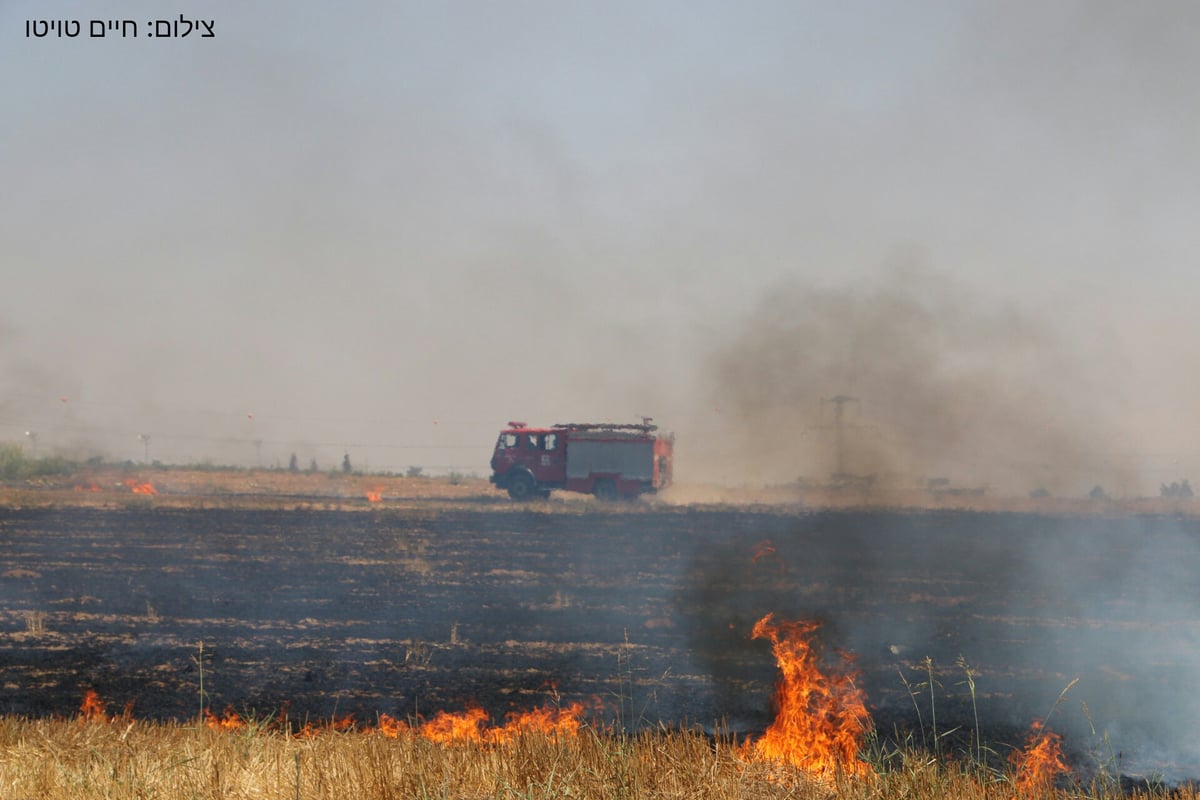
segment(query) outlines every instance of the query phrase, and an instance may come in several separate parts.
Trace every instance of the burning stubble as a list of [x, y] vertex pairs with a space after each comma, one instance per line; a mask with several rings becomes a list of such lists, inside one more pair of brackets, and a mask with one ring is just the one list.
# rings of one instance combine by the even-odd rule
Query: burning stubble
[[[776, 618], [821, 620], [820, 638], [829, 649], [853, 652], [876, 728], [981, 736], [983, 743], [1024, 746], [1030, 719], [1049, 719], [1073, 765], [1122, 755], [1122, 763], [1105, 766], [1136, 774], [1153, 769], [1173, 779], [1192, 776], [1200, 763], [1191, 732], [1196, 710], [1186, 689], [1195, 674], [1199, 593], [1191, 576], [1198, 553], [1195, 522], [1168, 518], [1056, 517], [1024, 514], [835, 512], [773, 518], [733, 513], [722, 519], [728, 538], [694, 550], [679, 602], [692, 656], [713, 681], [714, 703], [735, 727], [758, 729], [767, 717], [744, 689], [747, 679], [768, 680], [762, 643], [750, 639], [756, 613], [776, 612]], [[965, 686], [967, 668], [974, 686]]]

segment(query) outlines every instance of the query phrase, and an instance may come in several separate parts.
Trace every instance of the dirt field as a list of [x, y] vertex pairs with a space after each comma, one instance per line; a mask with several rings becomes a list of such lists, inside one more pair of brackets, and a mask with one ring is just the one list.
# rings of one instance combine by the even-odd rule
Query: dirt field
[[[86, 689], [95, 688], [114, 710], [130, 703], [137, 717], [186, 719], [204, 705], [306, 719], [351, 713], [364, 722], [382, 712], [401, 717], [480, 705], [495, 716], [555, 700], [582, 700], [624, 725], [728, 722], [736, 731], [759, 731], [769, 722], [774, 665], [765, 644], [747, 638], [753, 623], [765, 613], [823, 619], [822, 641], [853, 654], [882, 735], [930, 740], [935, 726], [948, 747], [980, 732], [989, 743], [1016, 743], [1032, 719], [1050, 714], [1077, 759], [1119, 758], [1123, 770], [1191, 770], [1191, 753], [1177, 739], [1194, 718], [1186, 690], [1200, 665], [1191, 645], [1200, 626], [1196, 521], [1172, 516], [1073, 516], [953, 511], [801, 511], [794, 508], [695, 508], [665, 504], [603, 507], [582, 499], [520, 507], [479, 486], [439, 484], [423, 498], [402, 495], [402, 478], [375, 504], [342, 481], [320, 475], [341, 493], [322, 495], [315, 488], [240, 499], [221, 486], [205, 493], [173, 491], [169, 475], [158, 475], [155, 495], [135, 495], [119, 480], [93, 493], [68, 486], [20, 488], [0, 517], [0, 713], [72, 715]], [[1056, 709], [1060, 691], [1080, 678]], [[976, 683], [972, 695], [960, 657]]]

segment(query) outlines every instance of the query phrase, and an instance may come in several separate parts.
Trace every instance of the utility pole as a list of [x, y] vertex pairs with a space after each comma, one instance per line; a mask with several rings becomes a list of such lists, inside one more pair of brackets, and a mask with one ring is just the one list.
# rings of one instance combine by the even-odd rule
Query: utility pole
[[255, 423], [255, 416], [253, 412], [248, 412], [246, 415], [248, 422], [248, 428], [252, 437], [251, 440], [255, 448], [256, 453], [255, 462], [256, 467], [261, 466], [261, 451], [263, 440], [255, 435], [257, 431]]
[[[833, 428], [835, 440], [835, 470], [830, 476], [832, 486], [839, 488], [857, 488], [869, 490], [873, 486], [876, 476], [872, 474], [855, 474], [848, 471], [846, 433], [848, 428], [862, 429], [869, 426], [848, 424], [845, 419], [845, 406], [850, 403], [859, 403], [859, 398], [840, 394], [831, 398], [823, 399], [821, 403], [830, 403], [834, 405], [834, 423]], [[830, 426], [820, 426], [828, 430]]]
[[144, 463], [148, 465], [149, 463], [149, 449], [151, 438], [151, 436], [147, 434], [139, 434], [138, 439], [142, 441], [144, 446]]
[[25, 436], [29, 438], [32, 445], [33, 457], [35, 460], [38, 456], [38, 433], [35, 431], [26, 431]]
[[847, 475], [845, 460], [845, 439], [844, 406], [848, 403], [859, 402], [858, 398], [840, 394], [822, 401], [834, 404], [835, 410], [834, 429], [835, 433], [836, 469], [835, 474], [839, 476]]

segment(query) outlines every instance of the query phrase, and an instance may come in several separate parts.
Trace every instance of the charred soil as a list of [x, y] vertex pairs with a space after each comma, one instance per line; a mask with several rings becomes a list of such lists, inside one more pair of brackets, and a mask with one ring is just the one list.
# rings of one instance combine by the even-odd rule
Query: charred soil
[[[766, 643], [749, 638], [762, 614], [818, 620], [825, 649], [850, 653], [880, 736], [940, 749], [1017, 745], [1032, 719], [1052, 714], [1050, 725], [1065, 730], [1074, 759], [1139, 758], [1128, 742], [1158, 747], [1191, 721], [1164, 718], [1191, 667], [1188, 650], [1171, 644], [1196, 633], [1198, 525], [1173, 517], [1079, 518], [960, 512], [796, 512], [670, 508], [516, 506], [508, 503], [335, 509], [180, 508], [154, 497], [126, 507], [0, 509], [0, 714], [71, 716], [88, 688], [143, 719], [188, 719], [205, 707], [303, 719], [409, 717], [479, 705], [495, 718], [546, 703], [580, 701], [626, 726], [693, 723], [759, 733], [770, 723], [775, 666]], [[1078, 676], [1067, 702], [1058, 695]]]

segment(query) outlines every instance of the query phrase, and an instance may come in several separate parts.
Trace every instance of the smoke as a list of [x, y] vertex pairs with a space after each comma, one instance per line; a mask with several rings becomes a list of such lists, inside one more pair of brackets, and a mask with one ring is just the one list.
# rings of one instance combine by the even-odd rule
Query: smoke
[[[1189, 573], [1200, 555], [1195, 522], [1168, 518], [1090, 518], [964, 513], [945, 514], [831, 513], [793, 517], [753, 514], [727, 517], [724, 541], [695, 549], [678, 603], [694, 658], [714, 681], [718, 705], [734, 724], [763, 724], [763, 698], [745, 693], [747, 678], [770, 681], [770, 656], [747, 635], [755, 620], [770, 611], [783, 618], [820, 620], [820, 641], [853, 654], [881, 736], [928, 729], [933, 712], [943, 733], [956, 729], [966, 742], [979, 724], [985, 742], [1018, 744], [1032, 719], [1049, 717], [1050, 728], [1066, 734], [1076, 768], [1167, 774], [1174, 780], [1200, 772], [1200, 753], [1191, 734], [1197, 708], [1185, 689], [1195, 675], [1200, 644], [1194, 622], [1200, 612], [1200, 595]], [[966, 668], [974, 669], [975, 690], [966, 686]]]
[[[645, 413], [679, 433], [680, 481], [785, 481], [832, 472], [829, 396], [850, 395], [847, 469], [1074, 490], [1118, 478], [1092, 475], [1113, 405], [1095, 373], [1123, 376], [1120, 362], [1093, 368], [1057, 328], [1081, 339], [1099, 327], [1093, 319], [998, 309], [1010, 296], [1052, 303], [1076, 290], [1100, 307], [1122, 299], [1117, 335], [1143, 354], [1162, 341], [1157, 400], [1133, 410], [1169, 444], [1181, 440], [1159, 423], [1168, 407], [1185, 425], [1199, 389], [1176, 369], [1191, 353], [1191, 214], [1195, 201], [1193, 8], [1174, 2], [1168, 12], [1131, 14], [1118, 3], [1063, 3], [1050, 12], [968, 5], [954, 12], [916, 7], [891, 16], [844, 7], [769, 6], [746, 15], [715, 4], [680, 14], [626, 3], [608, 9], [440, 7], [368, 3], [345, 15], [311, 3], [198, 11], [218, 18], [219, 35], [144, 48], [116, 40], [22, 39], [22, 20], [45, 12], [27, 0], [4, 5], [0, 25], [16, 39], [0, 56], [8, 73], [38, 76], [9, 84], [13, 129], [0, 164], [11, 190], [0, 198], [0, 231], [10, 264], [0, 317], [23, 334], [22, 354], [51, 377], [44, 385], [7, 372], [0, 395], [33, 394], [46, 406], [69, 394], [80, 435], [120, 458], [140, 456], [137, 433], [154, 435], [152, 456], [167, 461], [210, 458], [253, 464], [259, 438], [266, 463], [283, 463], [298, 448], [328, 463], [354, 443], [437, 444], [414, 459], [486, 467], [488, 445], [503, 420], [630, 419]], [[917, 241], [973, 289], [860, 277], [898, 242]], [[44, 408], [22, 409], [0, 432], [6, 440], [43, 421]], [[355, 462], [405, 468], [407, 456], [358, 451]], [[133, 12], [74, 2], [59, 11], [83, 17]]]
[[1118, 418], [1123, 398], [1100, 379], [1122, 369], [1115, 356], [1070, 343], [1047, 317], [970, 291], [948, 275], [922, 268], [910, 260], [853, 284], [815, 288], [794, 280], [773, 287], [708, 358], [711, 397], [726, 419], [726, 433], [739, 435], [741, 449], [766, 471], [824, 482], [834, 471], [875, 478], [877, 482], [910, 486], [939, 477], [959, 486], [984, 486], [1022, 493], [1039, 486], [1055, 492], [1075, 491], [1111, 481], [1125, 487], [1133, 477], [1122, 472], [1105, 443]]

